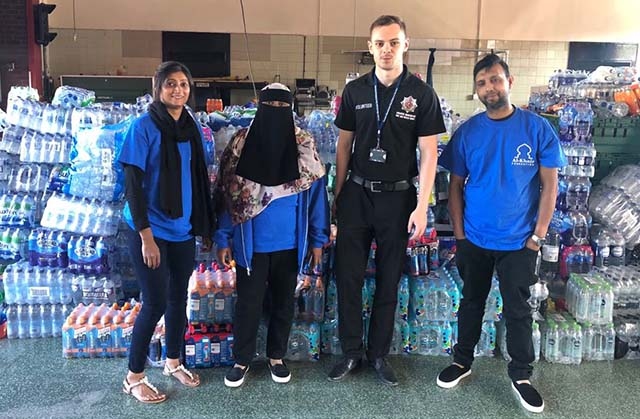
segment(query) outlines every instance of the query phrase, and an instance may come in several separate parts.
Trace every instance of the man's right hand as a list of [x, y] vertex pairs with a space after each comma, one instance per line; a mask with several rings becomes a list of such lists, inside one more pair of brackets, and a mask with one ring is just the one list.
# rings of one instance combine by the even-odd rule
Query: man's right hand
[[230, 268], [231, 266], [232, 257], [232, 253], [230, 248], [219, 248], [217, 251], [217, 257], [218, 263], [222, 264], [226, 267]]

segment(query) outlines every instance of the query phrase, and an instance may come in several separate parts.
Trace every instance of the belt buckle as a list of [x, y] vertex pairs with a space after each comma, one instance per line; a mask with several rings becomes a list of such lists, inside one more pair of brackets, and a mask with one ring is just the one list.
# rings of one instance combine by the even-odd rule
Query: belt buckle
[[[379, 189], [381, 186], [383, 182], [381, 181], [372, 181], [368, 182], [370, 183], [369, 187], [370, 191], [375, 193], [380, 192], [382, 192], [382, 189]], [[376, 185], [379, 188], [377, 189], [376, 190]]]

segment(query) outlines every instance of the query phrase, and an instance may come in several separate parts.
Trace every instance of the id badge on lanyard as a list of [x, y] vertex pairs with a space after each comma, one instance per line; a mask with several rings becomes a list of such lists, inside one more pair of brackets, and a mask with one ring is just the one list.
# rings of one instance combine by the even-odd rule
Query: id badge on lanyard
[[380, 118], [380, 114], [377, 84], [379, 83], [374, 71], [373, 77], [374, 81], [374, 94], [376, 109], [377, 135], [376, 138], [376, 146], [370, 149], [369, 157], [369, 161], [383, 164], [386, 163], [387, 157], [387, 151], [380, 147], [381, 133], [390, 111], [402, 81], [402, 76], [398, 81], [392, 97], [382, 120]]

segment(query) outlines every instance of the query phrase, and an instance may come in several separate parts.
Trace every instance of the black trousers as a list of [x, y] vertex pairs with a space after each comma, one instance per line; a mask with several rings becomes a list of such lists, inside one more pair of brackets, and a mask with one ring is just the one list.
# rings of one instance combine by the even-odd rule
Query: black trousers
[[165, 315], [165, 327], [167, 351], [167, 358], [179, 359], [183, 345], [186, 322], [186, 308], [188, 281], [193, 270], [195, 254], [195, 242], [193, 238], [182, 242], [172, 242], [156, 238], [155, 241], [160, 250], [161, 263], [157, 269], [151, 269], [144, 264], [141, 249], [141, 240], [138, 233], [131, 230], [129, 234], [129, 250], [143, 299], [142, 307], [136, 319], [133, 330], [129, 358], [129, 370], [134, 373], [141, 373], [144, 369], [149, 344], [157, 323], [161, 317]]
[[397, 301], [397, 288], [404, 264], [408, 238], [407, 225], [410, 214], [415, 208], [417, 200], [415, 187], [411, 187], [406, 191], [384, 192], [373, 192], [351, 181], [347, 181], [337, 199], [338, 233], [337, 237], [336, 272], [338, 297], [339, 334], [343, 353], [349, 357], [362, 357], [363, 351], [362, 290], [366, 263], [372, 241], [375, 237], [377, 247], [375, 260], [376, 268], [376, 287], [370, 322], [366, 355], [370, 360], [388, 355], [393, 335], [394, 317]]
[[494, 251], [481, 248], [466, 240], [457, 241], [456, 262], [464, 283], [458, 317], [458, 341], [454, 349], [454, 361], [464, 366], [470, 367], [474, 359], [474, 348], [480, 337], [485, 304], [491, 285], [492, 276], [495, 268], [498, 274], [500, 290], [503, 300], [503, 315], [506, 321], [507, 337], [507, 348], [512, 360], [508, 365], [508, 375], [514, 381], [530, 378], [533, 370], [531, 363], [535, 360], [532, 339], [532, 315], [531, 308], [527, 301], [530, 296], [529, 286], [536, 282], [535, 267], [537, 252], [526, 248], [515, 251]]
[[286, 354], [289, 336], [294, 314], [294, 295], [298, 270], [297, 249], [265, 253], [253, 253], [251, 275], [249, 276], [245, 268], [237, 267], [237, 297], [235, 311], [234, 334], [234, 347], [233, 352], [236, 363], [245, 366], [250, 364], [256, 353], [256, 341], [259, 324], [263, 311], [263, 304], [267, 290], [269, 290], [270, 307], [267, 343], [267, 356], [272, 359], [281, 359]]

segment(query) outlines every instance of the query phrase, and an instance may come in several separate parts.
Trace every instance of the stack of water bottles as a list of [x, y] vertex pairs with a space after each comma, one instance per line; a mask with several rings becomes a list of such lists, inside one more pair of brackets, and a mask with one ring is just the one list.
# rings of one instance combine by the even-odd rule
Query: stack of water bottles
[[640, 358], [640, 266], [635, 264], [624, 266], [616, 265], [602, 266], [596, 266], [595, 271], [606, 281], [611, 285], [613, 292], [613, 310], [616, 338], [615, 358], [627, 358], [636, 359]]
[[7, 327], [8, 338], [12, 339], [39, 338], [43, 337], [60, 336], [63, 323], [70, 311], [71, 303], [71, 275], [67, 272], [49, 267], [32, 266], [26, 260], [7, 266], [3, 274], [5, 301], [8, 306], [6, 313], [8, 322]]
[[620, 118], [630, 115], [637, 115], [640, 111], [638, 103], [640, 96], [640, 89], [638, 85], [638, 73], [636, 67], [618, 67], [600, 66], [588, 74], [583, 71], [567, 69], [563, 70], [556, 70], [549, 78], [548, 90], [544, 92], [535, 92], [530, 95], [529, 102], [529, 109], [535, 112], [551, 112], [568, 101], [578, 98], [589, 102], [599, 117], [604, 118], [615, 117]]
[[637, 178], [640, 174], [640, 165], [624, 165], [618, 167], [605, 177], [593, 191], [592, 197], [589, 203], [589, 208], [595, 218], [610, 230], [616, 230], [624, 237], [626, 248], [631, 248], [640, 243], [640, 183]]
[[[587, 361], [594, 360], [613, 360], [615, 333], [613, 321], [614, 303], [614, 293], [612, 285], [604, 279], [602, 275], [593, 272], [588, 274], [571, 273], [567, 283], [566, 300], [567, 309], [581, 326], [583, 339], [582, 344], [582, 359]], [[550, 359], [545, 355], [548, 360], [553, 361], [553, 351]]]
[[587, 345], [591, 343], [584, 340], [587, 335], [592, 338], [589, 325], [585, 324], [586, 330], [579, 324], [566, 312], [562, 314], [549, 312], [544, 323], [544, 331], [542, 335], [542, 352], [548, 362], [566, 364], [580, 364], [583, 359], [587, 359]]
[[235, 268], [220, 267], [216, 261], [208, 265], [201, 263], [194, 270], [189, 281], [188, 293], [187, 312], [189, 327], [185, 337], [185, 364], [192, 368], [203, 368], [233, 364], [232, 350], [233, 344], [232, 326], [235, 313], [235, 304], [237, 296], [235, 286]]
[[316, 142], [316, 147], [323, 163], [331, 163], [335, 162], [336, 148], [338, 133], [338, 128], [334, 125], [335, 114], [330, 111], [313, 110], [307, 117], [306, 128], [311, 134]]
[[542, 251], [540, 274], [541, 278], [549, 282], [558, 281], [560, 277], [566, 280], [571, 272], [586, 273], [590, 271], [593, 259], [593, 252], [588, 242], [592, 219], [587, 207], [592, 185], [589, 178], [594, 176], [596, 151], [591, 139], [591, 128], [593, 120], [593, 112], [588, 102], [569, 102], [558, 112], [559, 116], [558, 128], [561, 144], [569, 164], [560, 170], [556, 209]]
[[[402, 278], [400, 288], [404, 289], [406, 280], [409, 280], [410, 297], [409, 302], [409, 332], [408, 353], [423, 355], [448, 355], [452, 352], [453, 342], [453, 329], [452, 324], [457, 318], [457, 312], [460, 300], [460, 292], [452, 278], [448, 275], [441, 275], [434, 271], [428, 274], [410, 278], [406, 277]], [[405, 325], [399, 323], [401, 336], [405, 334], [402, 329]], [[443, 269], [443, 273], [448, 272]]]

